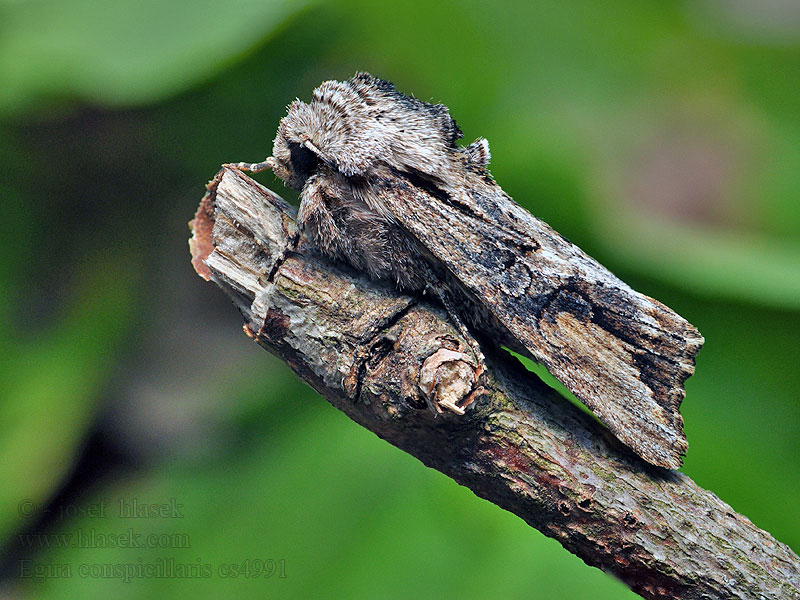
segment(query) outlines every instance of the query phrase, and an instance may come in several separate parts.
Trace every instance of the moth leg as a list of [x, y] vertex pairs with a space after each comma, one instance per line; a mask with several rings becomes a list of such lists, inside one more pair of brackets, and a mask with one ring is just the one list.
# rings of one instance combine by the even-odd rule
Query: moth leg
[[264, 161], [257, 163], [251, 163], [243, 162], [222, 164], [225, 167], [255, 173], [273, 169], [275, 165], [275, 161], [273, 157], [269, 156]]
[[446, 292], [427, 286], [424, 291], [432, 293], [440, 302], [448, 314], [450, 320], [469, 346], [478, 364], [475, 370], [475, 380], [473, 389], [464, 402], [460, 407], [454, 407], [448, 404], [444, 404], [444, 407], [458, 414], [463, 414], [466, 407], [470, 404], [478, 397], [486, 393], [486, 389], [482, 386], [483, 378], [485, 371], [485, 357], [478, 343], [474, 338], [456, 311], [446, 293]]
[[432, 292], [441, 303], [448, 314], [449, 318], [458, 331], [465, 339], [470, 346], [477, 360], [479, 361], [482, 372], [485, 359], [479, 345], [461, 319], [446, 294], [429, 286], [426, 291]]

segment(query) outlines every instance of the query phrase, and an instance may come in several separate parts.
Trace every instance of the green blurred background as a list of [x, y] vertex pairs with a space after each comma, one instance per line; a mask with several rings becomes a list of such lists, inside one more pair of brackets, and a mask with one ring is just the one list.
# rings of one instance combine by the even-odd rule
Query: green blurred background
[[[634, 596], [614, 579], [584, 564], [548, 538], [350, 422], [242, 334], [237, 311], [215, 287], [200, 280], [189, 266], [187, 225], [209, 179], [223, 162], [264, 158], [287, 102], [309, 96], [319, 82], [368, 70], [422, 99], [446, 103], [464, 131], [466, 144], [480, 134], [492, 142], [492, 173], [505, 190], [640, 290], [667, 303], [699, 327], [706, 338], [683, 408], [690, 448], [683, 471], [791, 547], [800, 548], [797, 496], [800, 485], [800, 206], [800, 8], [783, 1], [445, 2], [338, 2], [138, 0], [0, 0], [0, 148], [3, 202], [0, 224], [0, 450], [0, 533], [5, 547], [0, 596], [14, 598], [420, 597], [619, 598]], [[120, 499], [127, 504], [175, 503], [167, 514], [137, 519], [117, 518]], [[147, 564], [161, 565], [163, 577], [136, 575]], [[123, 547], [126, 533], [149, 548]], [[267, 173], [260, 180], [284, 192]]]

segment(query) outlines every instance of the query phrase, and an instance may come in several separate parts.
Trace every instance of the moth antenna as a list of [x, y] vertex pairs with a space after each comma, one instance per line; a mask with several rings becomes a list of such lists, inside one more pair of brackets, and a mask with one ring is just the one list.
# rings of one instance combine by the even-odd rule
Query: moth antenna
[[329, 167], [335, 169], [336, 165], [329, 159], [324, 156], [321, 152], [318, 147], [313, 144], [310, 140], [303, 141], [303, 145], [314, 154], [318, 159], [324, 163]]
[[309, 139], [304, 142], [304, 146], [318, 156], [320, 156], [321, 152], [320, 151]]

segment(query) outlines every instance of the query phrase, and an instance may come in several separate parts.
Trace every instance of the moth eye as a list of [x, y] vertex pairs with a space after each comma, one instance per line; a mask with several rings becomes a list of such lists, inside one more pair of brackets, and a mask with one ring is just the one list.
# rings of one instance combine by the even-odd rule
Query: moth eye
[[291, 166], [295, 173], [306, 179], [315, 171], [319, 163], [319, 159], [316, 154], [304, 146], [293, 142], [289, 143], [290, 159]]

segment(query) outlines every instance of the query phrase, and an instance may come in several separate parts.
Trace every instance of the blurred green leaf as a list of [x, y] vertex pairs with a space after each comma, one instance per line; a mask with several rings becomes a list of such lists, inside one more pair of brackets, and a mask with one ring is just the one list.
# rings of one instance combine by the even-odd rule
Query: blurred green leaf
[[32, 100], [54, 97], [73, 97], [106, 104], [123, 105], [156, 101], [207, 79], [235, 58], [261, 43], [293, 14], [307, 6], [311, 0], [233, 0], [229, 2], [174, 0], [117, 0], [106, 2], [90, 0], [32, 0], [3, 3], [0, 8], [0, 109], [7, 111], [21, 108]]
[[5, 538], [27, 519], [37, 516], [72, 465], [89, 425], [94, 418], [101, 391], [111, 376], [115, 354], [123, 341], [132, 316], [131, 291], [139, 276], [135, 266], [107, 257], [86, 269], [75, 291], [78, 298], [59, 322], [47, 331], [38, 332], [29, 338], [6, 331], [0, 342], [4, 358], [0, 370], [0, 386], [4, 392], [0, 402], [0, 454], [5, 457], [0, 466], [0, 537]]
[[620, 263], [649, 274], [657, 273], [659, 278], [682, 288], [710, 296], [732, 298], [779, 308], [800, 309], [800, 244], [768, 237], [696, 228], [621, 215], [612, 220], [598, 215], [595, 232], [598, 238], [605, 243], [605, 250]]

